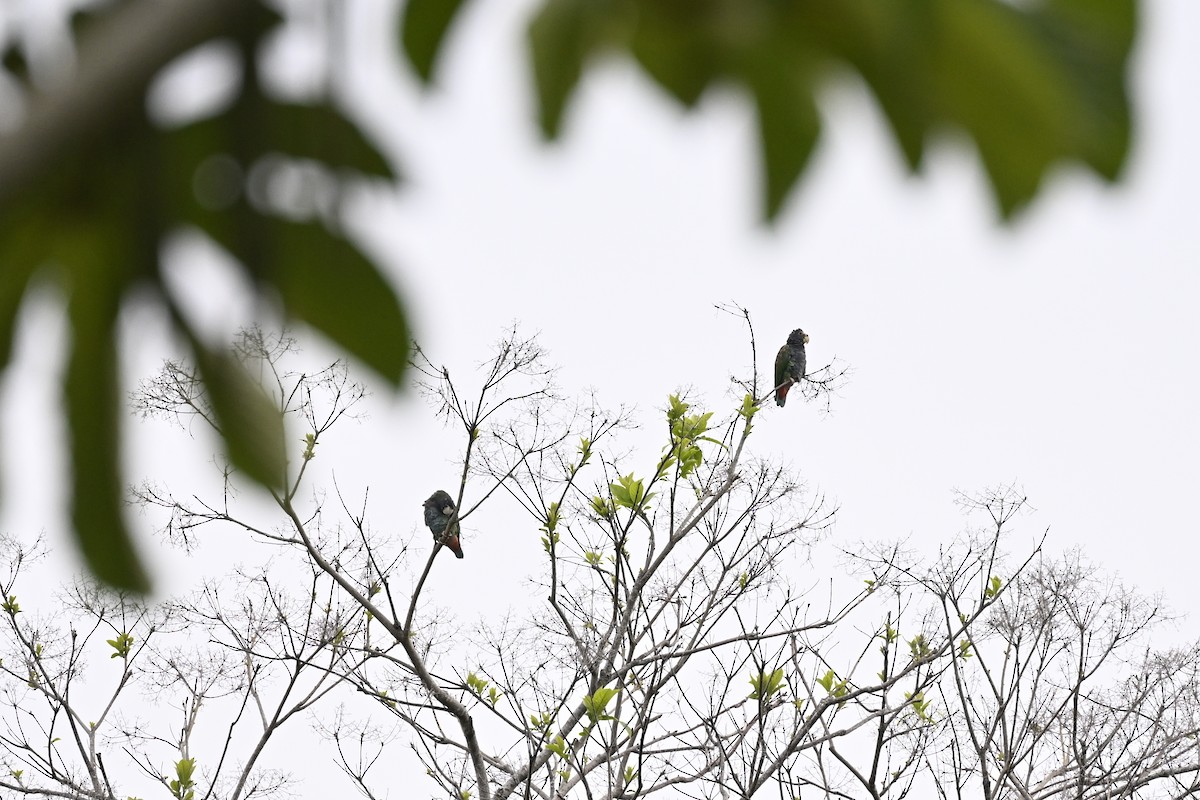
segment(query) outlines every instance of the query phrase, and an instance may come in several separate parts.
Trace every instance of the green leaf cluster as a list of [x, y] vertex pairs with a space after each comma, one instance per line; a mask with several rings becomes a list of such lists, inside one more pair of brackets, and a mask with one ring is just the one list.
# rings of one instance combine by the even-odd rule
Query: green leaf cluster
[[610, 721], [615, 718], [606, 713], [608, 705], [618, 694], [619, 690], [607, 687], [600, 687], [591, 694], [584, 697], [583, 703], [590, 722], [589, 727], [603, 721]]
[[15, 617], [16, 614], [21, 613], [21, 609], [15, 595], [6, 595], [3, 604], [0, 606], [0, 610], [2, 610], [9, 615]]
[[680, 477], [687, 478], [703, 463], [703, 453], [698, 443], [702, 441], [724, 446], [720, 441], [704, 435], [708, 430], [708, 424], [713, 414], [708, 412], [702, 414], [688, 415], [690, 404], [684, 402], [676, 395], [670, 395], [667, 419], [671, 434], [671, 443], [669, 453], [660, 464], [658, 478], [665, 478], [673, 465], [678, 464]]
[[748, 393], [744, 396], [742, 405], [737, 412], [745, 421], [745, 434], [749, 435], [753, 428], [752, 421], [755, 414], [760, 410], [760, 406], [756, 403], [753, 395]]
[[113, 648], [115, 652], [110, 655], [110, 659], [115, 658], [127, 659], [130, 653], [131, 648], [135, 640], [131, 635], [126, 632], [121, 632], [115, 639], [105, 640]]
[[997, 576], [992, 576], [985, 589], [985, 598], [990, 600], [996, 597], [1000, 592], [1002, 585], [1001, 579]]
[[932, 722], [933, 718], [929, 712], [932, 701], [924, 698], [923, 692], [918, 692], [914, 693], [905, 693], [906, 702], [910, 703], [918, 718], [926, 722]]
[[616, 507], [612, 500], [608, 498], [600, 496], [594, 496], [591, 501], [591, 507], [593, 512], [601, 519], [608, 520], [616, 513]]
[[539, 529], [545, 534], [541, 538], [541, 542], [546, 553], [551, 553], [553, 548], [560, 540], [560, 536], [557, 531], [557, 527], [560, 519], [559, 512], [559, 503], [556, 501], [551, 503], [548, 509], [544, 523]]
[[933, 651], [928, 642], [923, 634], [919, 634], [908, 641], [911, 656], [914, 661], [921, 661], [933, 655]]
[[570, 465], [568, 478], [574, 478], [578, 471], [588, 464], [592, 455], [590, 438], [582, 437], [578, 450], [580, 457], [578, 462]]
[[782, 667], [769, 672], [763, 670], [749, 679], [752, 689], [749, 698], [755, 700], [766, 700], [787, 687]]
[[177, 800], [194, 800], [195, 796], [193, 776], [196, 764], [194, 758], [185, 758], [178, 761], [175, 766], [177, 777], [169, 782], [168, 787], [173, 798]]
[[548, 749], [563, 759], [568, 758], [569, 748], [562, 736], [558, 734], [552, 741], [547, 744]]
[[844, 697], [849, 691], [847, 680], [839, 680], [834, 670], [829, 669], [825, 674], [817, 678], [817, 683], [831, 696], [838, 698]]
[[958, 643], [957, 654], [959, 658], [965, 659], [969, 659], [973, 656], [972, 649], [972, 642], [967, 638], [962, 638]]
[[652, 492], [647, 493], [642, 480], [634, 478], [633, 473], [620, 477], [616, 483], [610, 483], [609, 488], [612, 499], [616, 506], [630, 509], [637, 513], [642, 514], [649, 510], [646, 503], [656, 495]]
[[487, 702], [494, 707], [500, 696], [500, 693], [495, 686], [489, 686], [489, 681], [476, 675], [474, 672], [469, 672], [466, 682], [468, 689], [474, 694], [482, 698], [486, 698]]

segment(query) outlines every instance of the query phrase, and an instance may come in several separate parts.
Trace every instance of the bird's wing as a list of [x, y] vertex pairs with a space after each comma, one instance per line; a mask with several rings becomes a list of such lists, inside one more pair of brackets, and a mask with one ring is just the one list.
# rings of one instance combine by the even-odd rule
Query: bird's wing
[[786, 344], [778, 350], [775, 362], [775, 381], [774, 386], [777, 387], [785, 382], [788, 378], [788, 369], [791, 359], [789, 348]]

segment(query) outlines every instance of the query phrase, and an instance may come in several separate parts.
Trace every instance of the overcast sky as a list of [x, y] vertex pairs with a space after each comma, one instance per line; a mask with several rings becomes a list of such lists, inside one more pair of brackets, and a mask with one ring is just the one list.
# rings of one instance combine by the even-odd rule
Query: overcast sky
[[[1113, 189], [1080, 169], [1063, 169], [1012, 226], [1002, 226], [969, 145], [952, 139], [931, 150], [924, 175], [909, 177], [876, 109], [860, 86], [847, 80], [825, 94], [825, 135], [802, 185], [772, 231], [758, 222], [757, 145], [748, 102], [730, 91], [714, 91], [689, 115], [624, 63], [617, 60], [588, 76], [569, 111], [562, 141], [548, 148], [538, 141], [522, 42], [528, 3], [478, 2], [453, 31], [435, 90], [424, 93], [394, 59], [389, 2], [365, 0], [353, 5], [350, 107], [408, 178], [400, 192], [374, 190], [355, 208], [355, 231], [405, 293], [419, 338], [433, 358], [465, 372], [513, 320], [541, 336], [569, 393], [594, 387], [607, 405], [634, 404], [651, 425], [670, 392], [689, 387], [713, 407], [727, 402], [728, 375], [744, 367], [749, 349], [741, 328], [712, 307], [732, 300], [749, 308], [756, 323], [763, 366], [793, 327], [808, 331], [810, 367], [838, 356], [853, 372], [829, 411], [795, 402], [765, 411], [754, 432], [760, 452], [776, 452], [842, 507], [832, 536], [841, 542], [907, 538], [931, 550], [961, 529], [953, 492], [1014, 482], [1038, 511], [1021, 522], [1029, 536], [1049, 527], [1051, 551], [1081, 544], [1092, 559], [1185, 611], [1200, 611], [1195, 591], [1200, 388], [1195, 350], [1200, 334], [1200, 147], [1198, 3], [1147, 2], [1132, 73], [1138, 131], [1124, 181]], [[456, 440], [412, 393], [394, 401], [377, 385], [369, 419], [329, 440], [319, 461], [346, 487], [371, 486], [382, 526], [406, 537], [418, 530], [420, 500], [457, 480]], [[47, 354], [59, 346], [61, 318], [45, 304], [28, 311], [16, 362], [4, 380], [5, 531], [63, 542], [55, 432], [45, 410], [56, 402]], [[458, 584], [501, 595], [513, 576], [534, 573], [537, 532], [499, 524], [489, 530], [484, 517], [466, 534]], [[178, 438], [164, 451], [163, 426], [132, 424], [134, 469], [181, 483], [208, 481], [207, 443]], [[154, 338], [152, 317], [130, 317], [130, 378], [144, 378], [169, 350]], [[241, 312], [221, 269], [194, 262], [189, 269], [212, 280], [205, 310], [217, 325], [233, 325]], [[296, 38], [292, 65], [303, 76], [306, 46]], [[150, 550], [159, 564], [179, 563], [179, 555]], [[480, 608], [467, 591], [460, 612]], [[65, 575], [71, 558], [60, 552], [56, 567]], [[314, 360], [331, 351], [309, 344]]]
[[[1200, 477], [1200, 386], [1193, 347], [1200, 336], [1200, 210], [1199, 54], [1189, 39], [1200, 23], [1200, 7], [1190, 3], [1147, 2], [1132, 78], [1139, 124], [1124, 183], [1114, 190], [1078, 168], [1063, 169], [1014, 226], [1002, 228], [973, 153], [959, 140], [933, 150], [924, 176], [908, 177], [878, 113], [859, 85], [849, 82], [829, 90], [826, 134], [802, 186], [772, 232], [758, 222], [756, 141], [748, 102], [730, 92], [714, 92], [693, 115], [684, 113], [625, 62], [615, 61], [587, 79], [569, 111], [563, 141], [547, 149], [537, 142], [522, 43], [524, 14], [512, 3], [482, 3], [468, 13], [450, 41], [436, 90], [420, 95], [405, 74], [384, 85], [354, 81], [362, 111], [398, 155], [411, 182], [398, 201], [371, 207], [368, 239], [413, 299], [426, 348], [450, 363], [469, 364], [510, 319], [541, 332], [569, 387], [595, 386], [607, 402], [636, 404], [650, 415], [672, 389], [690, 385], [719, 401], [728, 375], [746, 362], [746, 342], [739, 329], [711, 309], [732, 299], [750, 308], [768, 355], [794, 326], [810, 332], [810, 365], [839, 356], [854, 373], [829, 415], [799, 404], [766, 414], [759, 433], [842, 505], [837, 537], [947, 539], [959, 524], [951, 493], [1015, 481], [1039, 511], [1027, 524], [1051, 528], [1053, 547], [1083, 544], [1093, 558], [1147, 589], [1190, 604], [1196, 526], [1193, 504]], [[361, 30], [388, 29], [363, 14]], [[502, 541], [479, 540], [475, 548], [503, 548]]]

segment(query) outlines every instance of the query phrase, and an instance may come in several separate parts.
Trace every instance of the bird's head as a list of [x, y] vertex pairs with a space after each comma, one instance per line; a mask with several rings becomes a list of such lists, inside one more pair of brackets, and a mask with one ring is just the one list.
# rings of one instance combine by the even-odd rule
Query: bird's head
[[423, 503], [423, 506], [428, 507], [436, 508], [440, 510], [448, 506], [453, 507], [454, 503], [452, 498], [445, 490], [437, 490]]
[[793, 346], [800, 346], [808, 343], [810, 338], [802, 329], [796, 329], [792, 331], [787, 340], [788, 345]]

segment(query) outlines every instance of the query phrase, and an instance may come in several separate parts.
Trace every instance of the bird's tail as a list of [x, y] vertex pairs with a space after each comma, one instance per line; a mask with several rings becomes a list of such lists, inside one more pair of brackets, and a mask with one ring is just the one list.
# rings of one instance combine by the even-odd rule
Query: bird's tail
[[460, 543], [458, 535], [453, 535], [447, 536], [441, 542], [452, 551], [458, 559], [463, 559], [464, 555]]
[[785, 404], [787, 394], [792, 385], [792, 382], [788, 381], [776, 388], [775, 397], [776, 402], [779, 407], [783, 407]]

